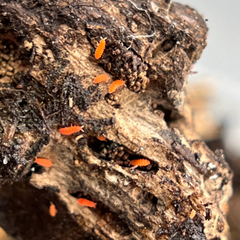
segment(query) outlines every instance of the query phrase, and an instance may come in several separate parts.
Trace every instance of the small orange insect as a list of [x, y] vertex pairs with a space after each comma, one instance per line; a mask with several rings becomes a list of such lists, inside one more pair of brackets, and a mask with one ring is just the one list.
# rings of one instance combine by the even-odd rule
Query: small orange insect
[[196, 211], [192, 209], [191, 213], [190, 214], [190, 218], [194, 218], [196, 214]]
[[96, 203], [94, 202], [83, 198], [79, 198], [78, 201], [78, 202], [81, 206], [85, 206], [95, 208], [96, 207]]
[[97, 139], [101, 141], [106, 141], [106, 137], [102, 136], [98, 136]]
[[106, 44], [105, 39], [101, 39], [101, 40], [95, 52], [95, 57], [96, 59], [100, 59], [104, 51], [105, 47]]
[[117, 80], [115, 81], [110, 85], [109, 89], [109, 93], [112, 93], [116, 91], [116, 89], [120, 87], [125, 85], [125, 81], [121, 80]]
[[34, 162], [35, 162], [39, 165], [45, 167], [51, 167], [52, 166], [52, 162], [50, 160], [43, 158], [36, 158]]
[[72, 126], [70, 127], [60, 128], [59, 131], [62, 135], [71, 135], [82, 130], [84, 128], [81, 126]]
[[49, 209], [49, 214], [53, 217], [55, 217], [57, 213], [57, 211], [55, 205], [52, 203], [51, 202]]
[[150, 161], [146, 159], [137, 159], [130, 161], [130, 164], [134, 166], [138, 166], [142, 167], [147, 166], [150, 164]]
[[100, 75], [99, 74], [96, 78], [95, 76], [94, 83], [95, 83], [105, 82], [103, 81], [108, 82], [109, 78], [110, 77], [104, 74]]

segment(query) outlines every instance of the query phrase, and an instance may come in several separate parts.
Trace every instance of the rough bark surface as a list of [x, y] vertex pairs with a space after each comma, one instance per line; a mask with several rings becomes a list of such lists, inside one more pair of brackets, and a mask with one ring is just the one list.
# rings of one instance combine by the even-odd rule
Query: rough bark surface
[[[232, 191], [231, 184], [232, 172], [225, 161], [223, 152], [219, 150], [213, 153], [199, 137], [194, 130], [193, 115], [185, 94], [186, 77], [206, 45], [207, 27], [201, 16], [193, 8], [169, 1], [152, 0], [128, 1], [101, 0], [82, 2], [78, 1], [18, 0], [0, 1], [0, 124], [0, 180], [1, 184], [0, 205], [0, 225], [10, 234], [18, 239], [30, 240], [55, 239], [159, 239], [193, 239], [226, 240], [228, 236], [228, 225], [226, 221], [227, 203]], [[70, 136], [63, 136], [59, 133], [58, 128], [75, 125], [84, 126], [84, 131]], [[107, 93], [110, 83], [116, 79], [123, 79], [127, 86], [112, 94]], [[98, 61], [94, 57], [95, 49], [102, 38], [106, 38], [106, 47], [102, 57]], [[50, 159], [53, 163], [52, 168], [44, 168], [33, 162], [36, 156]], [[151, 162], [150, 166], [131, 168], [130, 160], [144, 158]], [[80, 206], [76, 200], [81, 197], [97, 202], [96, 209]], [[94, 84], [92, 79], [103, 73], [108, 74], [111, 79], [108, 83]], [[56, 206], [57, 214], [54, 218], [49, 215], [49, 207], [52, 202]], [[100, 141], [97, 136], [105, 136], [107, 141]]]

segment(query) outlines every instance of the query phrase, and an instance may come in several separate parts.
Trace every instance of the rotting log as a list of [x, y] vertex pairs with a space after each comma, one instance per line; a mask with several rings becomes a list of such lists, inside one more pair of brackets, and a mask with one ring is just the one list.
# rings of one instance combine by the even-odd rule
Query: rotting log
[[[228, 200], [232, 192], [231, 182], [232, 174], [221, 150], [212, 153], [195, 131], [192, 111], [189, 105], [185, 91], [186, 80], [192, 66], [200, 56], [206, 44], [207, 28], [204, 20], [194, 9], [171, 1], [113, 1], [115, 0], [84, 2], [77, 1], [19, 0], [6, 1], [0, 0], [0, 117], [0, 155], [1, 159], [0, 172], [1, 191], [0, 198], [0, 225], [11, 235], [19, 239], [30, 240], [55, 239], [173, 239], [227, 239], [229, 230], [226, 218]], [[84, 131], [68, 136], [61, 135], [57, 129], [75, 125], [84, 126]], [[107, 93], [110, 83], [117, 78], [125, 81], [126, 87], [111, 94]], [[106, 48], [100, 60], [94, 59], [94, 51], [102, 38], [106, 38]], [[50, 159], [53, 163], [52, 168], [44, 168], [33, 162], [36, 156]], [[129, 161], [140, 158], [148, 159], [151, 163], [148, 167], [131, 167]], [[81, 206], [76, 201], [81, 197], [98, 203], [95, 209]], [[94, 84], [92, 79], [101, 74], [108, 74], [111, 79], [108, 83]], [[58, 211], [55, 217], [50, 216], [49, 208], [52, 202]], [[98, 136], [105, 136], [107, 141], [99, 141]]]

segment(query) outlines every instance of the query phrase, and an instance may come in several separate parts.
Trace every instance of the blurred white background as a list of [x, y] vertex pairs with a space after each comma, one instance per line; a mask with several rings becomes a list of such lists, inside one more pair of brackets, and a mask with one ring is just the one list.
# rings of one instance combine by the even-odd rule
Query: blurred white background
[[211, 100], [211, 108], [214, 118], [219, 124], [223, 124], [224, 128], [224, 140], [229, 152], [236, 154], [240, 157], [240, 80], [240, 68], [239, 64], [240, 52], [240, 16], [239, 12], [240, 6], [240, 1], [208, 0], [177, 0], [177, 2], [188, 5], [197, 10], [206, 19], [208, 19], [207, 23], [209, 30], [207, 45], [200, 59], [195, 65], [193, 71], [198, 71], [197, 75], [190, 76], [188, 80], [189, 84], [193, 84], [199, 81], [206, 81], [211, 85], [214, 90], [214, 94]]

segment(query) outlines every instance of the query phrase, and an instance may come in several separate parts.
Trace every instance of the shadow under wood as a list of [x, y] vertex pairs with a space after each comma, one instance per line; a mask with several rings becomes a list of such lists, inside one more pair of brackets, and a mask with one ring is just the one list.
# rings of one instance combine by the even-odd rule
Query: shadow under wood
[[[61, 202], [56, 194], [50, 189], [37, 189], [26, 182], [16, 183], [12, 185], [5, 184], [0, 190], [0, 225], [11, 235], [16, 238], [20, 236], [26, 240], [35, 239], [33, 240], [54, 239], [63, 239], [68, 240], [81, 239], [94, 240], [98, 239], [96, 236], [92, 236], [81, 228], [72, 218], [65, 205]], [[52, 202], [56, 206], [57, 212], [56, 216], [52, 217], [49, 213], [49, 207]]]

